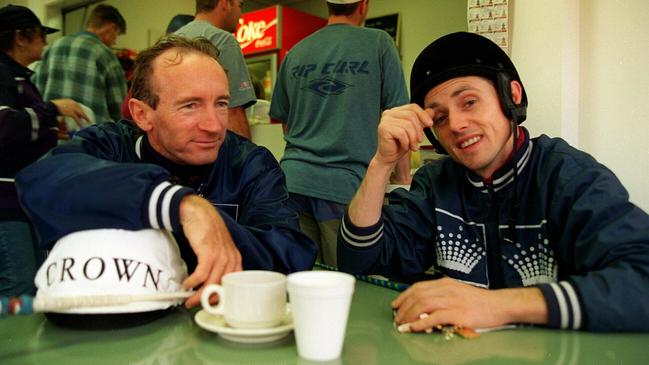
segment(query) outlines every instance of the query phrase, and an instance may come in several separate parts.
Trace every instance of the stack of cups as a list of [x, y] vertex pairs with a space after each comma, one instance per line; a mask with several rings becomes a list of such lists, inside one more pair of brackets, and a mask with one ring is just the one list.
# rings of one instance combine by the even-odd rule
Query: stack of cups
[[287, 275], [287, 288], [292, 309], [296, 342], [299, 356], [307, 360], [318, 361], [329, 361], [340, 357], [344, 340], [347, 321], [355, 282], [355, 278], [351, 275], [339, 272], [325, 271], [304, 271]]

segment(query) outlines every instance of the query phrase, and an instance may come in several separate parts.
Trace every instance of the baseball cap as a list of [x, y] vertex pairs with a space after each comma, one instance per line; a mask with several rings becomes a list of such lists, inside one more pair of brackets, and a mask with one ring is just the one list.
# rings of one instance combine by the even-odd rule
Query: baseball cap
[[[139, 313], [166, 309], [180, 304], [183, 299], [160, 300], [150, 300], [157, 295], [182, 292], [182, 282], [187, 276], [187, 268], [181, 257], [176, 241], [168, 231], [150, 229], [135, 231], [116, 229], [98, 229], [75, 232], [59, 239], [36, 274], [35, 282], [37, 289], [36, 300], [46, 303], [65, 298], [75, 298], [96, 299], [100, 303], [89, 304], [82, 301], [69, 308], [45, 310], [50, 312], [70, 314], [98, 314]], [[111, 297], [114, 301], [119, 297], [134, 298], [129, 302], [111, 305]]]
[[27, 7], [15, 5], [7, 5], [7, 6], [0, 8], [0, 31], [15, 30], [36, 27], [41, 27], [46, 34], [54, 33], [60, 30], [44, 26], [43, 26], [37, 16]]
[[351, 4], [356, 3], [362, 1], [360, 0], [325, 0], [328, 2], [334, 4]]

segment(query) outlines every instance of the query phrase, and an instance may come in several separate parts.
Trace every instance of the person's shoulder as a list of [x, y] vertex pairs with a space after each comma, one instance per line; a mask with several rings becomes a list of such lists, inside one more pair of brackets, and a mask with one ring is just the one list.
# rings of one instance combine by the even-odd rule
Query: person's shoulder
[[585, 164], [589, 165], [597, 162], [591, 155], [584, 151], [578, 149], [569, 144], [568, 142], [561, 138], [557, 137], [550, 137], [544, 134], [532, 139], [536, 149], [540, 150], [540, 152], [554, 159], [559, 159], [581, 165]]
[[139, 137], [142, 133], [140, 129], [131, 121], [123, 119], [117, 122], [103, 122], [94, 124], [80, 130], [77, 133], [80, 137], [85, 138], [94, 136], [98, 136], [104, 138], [108, 138], [110, 141], [114, 141], [128, 139], [133, 139]]
[[87, 31], [82, 31], [62, 37], [53, 43], [45, 52], [49, 51], [52, 55], [56, 55], [66, 57], [83, 55], [81, 59], [89, 57], [92, 55], [104, 54], [108, 53], [113, 54], [111, 49], [101, 42], [101, 40], [95, 35]]
[[542, 135], [533, 139], [532, 164], [534, 168], [549, 179], [556, 181], [560, 184], [567, 184], [577, 182], [590, 182], [598, 177], [605, 176], [614, 176], [614, 173], [607, 167], [599, 162], [592, 156], [584, 151], [577, 149], [561, 138]]
[[57, 47], [73, 44], [89, 44], [102, 43], [98, 36], [88, 31], [80, 31], [78, 32], [64, 36], [59, 39], [52, 44], [52, 47], [59, 46]]
[[390, 35], [385, 31], [380, 29], [364, 27], [356, 26], [349, 26], [341, 29], [345, 30], [344, 31], [348, 32], [353, 35], [358, 37], [362, 37], [370, 39], [383, 40], [391, 40]]
[[193, 20], [176, 31], [175, 34], [187, 37], [205, 37], [214, 43], [218, 47], [217, 43], [226, 41], [230, 42], [232, 41], [236, 42], [234, 35], [220, 28], [219, 28], [208, 22], [203, 20]]
[[12, 74], [11, 69], [6, 63], [1, 60], [0, 61], [0, 77], [4, 79], [5, 78], [9, 78], [13, 79], [14, 78], [10, 75]]
[[242, 166], [250, 164], [266, 167], [270, 167], [279, 166], [277, 161], [269, 150], [264, 147], [259, 146], [247, 139], [233, 132], [228, 131], [218, 157], [219, 159], [224, 158], [228, 159], [232, 165], [237, 165]]

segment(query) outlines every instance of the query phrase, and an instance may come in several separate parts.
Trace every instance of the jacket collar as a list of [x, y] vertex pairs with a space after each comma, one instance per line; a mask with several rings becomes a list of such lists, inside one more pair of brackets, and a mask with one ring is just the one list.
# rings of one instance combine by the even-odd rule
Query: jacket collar
[[197, 188], [200, 184], [206, 180], [210, 173], [213, 164], [202, 165], [198, 166], [192, 165], [182, 165], [171, 161], [157, 152], [149, 143], [146, 135], [142, 135], [136, 140], [135, 147], [135, 152], [141, 161], [157, 165], [163, 168], [169, 172], [171, 176], [170, 181], [175, 184], [180, 184], [194, 188]]
[[14, 74], [19, 77], [23, 77], [29, 79], [33, 73], [29, 68], [25, 67], [17, 62], [12, 58], [4, 52], [0, 52], [0, 62], [4, 63], [10, 70]]
[[[490, 185], [496, 193], [498, 191], [509, 185], [513, 180], [513, 159], [511, 156], [506, 163], [494, 173], [491, 184], [486, 183], [483, 178], [471, 170], [466, 169], [466, 175], [470, 184], [484, 193], [488, 193]], [[519, 132], [523, 136], [523, 140], [516, 150], [516, 159], [517, 163], [516, 170], [518, 176], [522, 175], [532, 154], [533, 146], [533, 141], [530, 140], [528, 131], [523, 127], [519, 127]]]

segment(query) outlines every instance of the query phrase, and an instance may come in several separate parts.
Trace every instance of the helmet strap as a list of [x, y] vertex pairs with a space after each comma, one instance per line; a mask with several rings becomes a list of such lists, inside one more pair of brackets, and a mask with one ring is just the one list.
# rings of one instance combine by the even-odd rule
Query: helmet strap
[[512, 97], [511, 83], [512, 79], [509, 74], [502, 72], [496, 72], [496, 88], [504, 113], [509, 119], [513, 120], [518, 124], [522, 123], [526, 118], [526, 107], [523, 103], [515, 104]]

